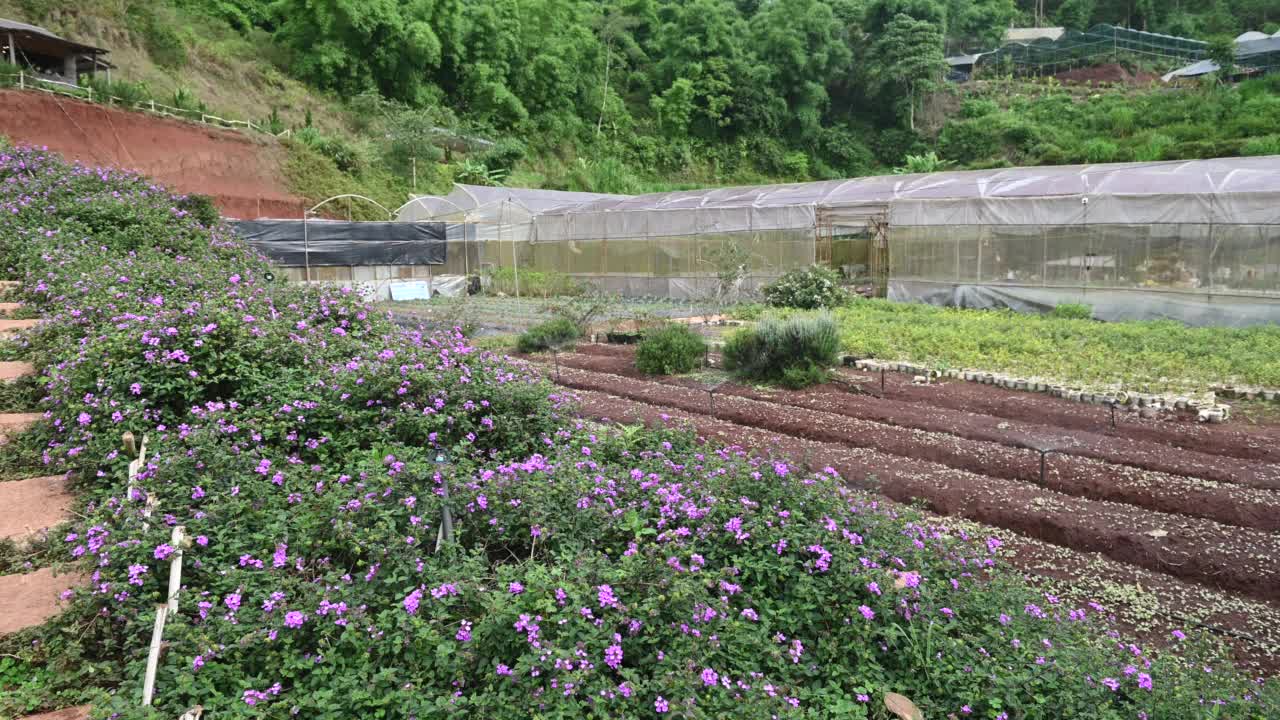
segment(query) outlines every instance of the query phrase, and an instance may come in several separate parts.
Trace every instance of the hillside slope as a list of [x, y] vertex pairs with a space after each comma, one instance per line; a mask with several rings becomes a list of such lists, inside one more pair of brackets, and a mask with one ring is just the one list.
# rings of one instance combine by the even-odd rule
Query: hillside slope
[[210, 195], [224, 214], [233, 217], [299, 217], [306, 206], [303, 199], [286, 191], [287, 184], [281, 172], [285, 152], [281, 145], [268, 137], [217, 129], [42, 93], [0, 90], [0, 135], [7, 136], [12, 142], [46, 146], [66, 157], [92, 164], [116, 166], [141, 172], [178, 191]]

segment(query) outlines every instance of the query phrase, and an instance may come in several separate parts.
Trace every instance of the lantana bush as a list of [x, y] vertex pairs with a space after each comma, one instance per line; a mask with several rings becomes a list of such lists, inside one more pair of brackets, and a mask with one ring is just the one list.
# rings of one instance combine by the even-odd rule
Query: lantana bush
[[[88, 580], [67, 592], [68, 610], [44, 626], [0, 639], [0, 715], [90, 699], [101, 718], [172, 718], [199, 704], [208, 718], [885, 718], [884, 693], [904, 693], [933, 718], [1139, 718], [1266, 717], [1277, 712], [1275, 688], [1233, 670], [1219, 644], [1180, 632], [1172, 650], [1156, 652], [1123, 639], [1100, 604], [1077, 606], [1034, 590], [1001, 566], [999, 537], [966, 535], [916, 513], [848, 490], [832, 469], [809, 469], [744, 448], [703, 446], [681, 428], [621, 428], [574, 419], [574, 399], [522, 362], [473, 348], [462, 334], [403, 330], [341, 288], [291, 287], [266, 280], [267, 263], [218, 223], [203, 200], [172, 195], [135, 175], [68, 164], [39, 149], [0, 149], [0, 256], [9, 275], [23, 279], [22, 299], [48, 320], [25, 339], [20, 352], [43, 367], [40, 470], [72, 473], [80, 505], [60, 551]], [[181, 550], [183, 574], [177, 612], [168, 618], [153, 710], [140, 707], [140, 690], [156, 606], [166, 598], [169, 565]], [[120, 439], [124, 431], [147, 440], [147, 461], [131, 481]], [[170, 543], [175, 526], [183, 526], [188, 546]], [[453, 533], [442, 530], [446, 502]]]

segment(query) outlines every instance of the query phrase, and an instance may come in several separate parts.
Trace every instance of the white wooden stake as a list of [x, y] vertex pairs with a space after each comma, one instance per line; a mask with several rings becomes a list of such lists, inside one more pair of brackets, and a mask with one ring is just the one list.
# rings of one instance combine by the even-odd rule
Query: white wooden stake
[[168, 612], [168, 606], [164, 604], [155, 605], [156, 613], [155, 623], [153, 630], [144, 680], [143, 693], [143, 706], [151, 706], [153, 697], [156, 676], [161, 648], [161, 639]]
[[171, 538], [171, 545], [176, 549], [171, 557], [167, 602], [168, 612], [176, 614], [178, 610], [178, 596], [181, 584], [181, 569], [183, 553], [183, 548], [186, 542], [184, 526], [179, 525], [174, 527]]

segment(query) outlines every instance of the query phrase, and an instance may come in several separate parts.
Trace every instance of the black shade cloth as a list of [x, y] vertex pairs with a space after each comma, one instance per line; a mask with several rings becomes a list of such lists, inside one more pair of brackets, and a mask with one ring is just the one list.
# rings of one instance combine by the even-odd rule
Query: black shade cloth
[[402, 265], [440, 265], [445, 263], [447, 223], [441, 222], [356, 222], [321, 220], [301, 220], [258, 220], [229, 221], [233, 228], [254, 247], [279, 265], [291, 267], [314, 266]]

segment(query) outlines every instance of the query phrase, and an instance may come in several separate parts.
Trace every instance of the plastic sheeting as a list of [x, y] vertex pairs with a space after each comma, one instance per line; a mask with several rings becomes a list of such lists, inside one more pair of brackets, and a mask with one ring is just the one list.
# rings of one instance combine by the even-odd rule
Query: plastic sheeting
[[901, 302], [922, 302], [938, 306], [977, 309], [1011, 309], [1019, 312], [1044, 313], [1063, 303], [1079, 303], [1091, 305], [1094, 319], [1114, 322], [1140, 320], [1173, 320], [1194, 326], [1244, 327], [1280, 323], [1280, 304], [1263, 298], [1228, 297], [1187, 293], [1151, 293], [1106, 289], [950, 284], [913, 281], [892, 281], [889, 286], [889, 299]]
[[351, 222], [324, 220], [250, 220], [246, 221], [229, 221], [235, 230], [253, 246], [276, 263], [288, 267], [317, 266], [423, 265], [440, 265], [445, 263], [447, 224], [442, 222]]
[[[482, 220], [450, 236], [449, 273], [466, 274], [490, 269], [564, 272], [626, 294], [683, 297], [709, 294], [724, 249], [737, 248], [749, 273], [743, 289], [757, 286], [789, 270], [815, 263], [866, 268], [874, 256], [882, 269], [887, 259], [869, 252], [871, 237], [886, 238], [888, 278], [899, 283], [922, 282], [968, 287], [1019, 286], [1054, 295], [1113, 290], [1117, 317], [1125, 304], [1141, 317], [1179, 317], [1193, 323], [1226, 307], [1280, 304], [1280, 157], [1250, 158], [1003, 169], [873, 177], [811, 183], [685, 191], [627, 197], [494, 189], [466, 193], [477, 204], [461, 216]], [[1164, 303], [1187, 308], [1203, 301], [1213, 312], [1161, 310]], [[1196, 301], [1148, 299], [1163, 293], [1201, 297]], [[425, 199], [408, 219], [432, 218]], [[1246, 323], [1257, 311], [1241, 310]]]

